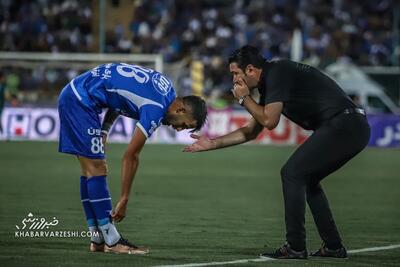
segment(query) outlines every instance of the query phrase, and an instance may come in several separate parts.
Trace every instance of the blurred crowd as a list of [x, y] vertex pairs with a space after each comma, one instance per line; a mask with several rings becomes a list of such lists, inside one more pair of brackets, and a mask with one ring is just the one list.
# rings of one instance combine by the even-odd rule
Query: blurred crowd
[[[393, 65], [392, 57], [394, 49], [393, 18], [395, 9], [400, 3], [395, 0], [201, 0], [131, 0], [134, 7], [132, 16], [129, 20], [129, 29], [119, 24], [106, 34], [106, 53], [161, 53], [168, 64], [185, 60], [200, 60], [204, 63], [205, 77], [205, 93], [209, 94], [214, 90], [222, 92], [230, 89], [230, 78], [226, 70], [226, 58], [235, 49], [245, 44], [251, 44], [259, 47], [266, 59], [290, 58], [294, 30], [300, 31], [302, 50], [302, 60], [322, 68], [340, 58], [346, 58], [359, 65]], [[89, 0], [38, 0], [34, 1], [22, 0], [0, 0], [0, 50], [7, 51], [87, 52], [98, 52], [98, 46], [93, 44], [92, 12], [99, 5]], [[187, 73], [183, 72], [178, 79], [183, 87], [191, 86]], [[43, 75], [44, 79], [52, 78], [50, 85], [55, 79], [55, 75]], [[113, 5], [122, 4], [117, 0], [113, 0]], [[66, 79], [68, 75], [59, 75], [61, 79]]]
[[[43, 0], [0, 0], [0, 51], [46, 52], [93, 52], [95, 49], [93, 41], [92, 16], [92, 1], [88, 0]], [[2, 67], [5, 74], [6, 93], [7, 97], [13, 105], [18, 105], [18, 99], [24, 102], [36, 102], [42, 99], [46, 102], [50, 97], [54, 99], [56, 95], [69, 78], [68, 71], [61, 69], [46, 68], [44, 65], [33, 68], [9, 67]]]
[[91, 1], [85, 0], [76, 1], [74, 0], [38, 0], [34, 1], [20, 0], [1, 0], [0, 19], [0, 50], [5, 51], [35, 51], [58, 52], [90, 52], [93, 48]]
[[396, 1], [388, 0], [238, 0], [234, 1], [158, 0], [136, 1], [137, 6], [130, 27], [133, 34], [132, 51], [149, 53], [161, 52], [168, 63], [188, 57], [201, 60], [205, 64], [206, 92], [218, 89], [225, 91], [231, 88], [229, 78], [226, 74], [226, 59], [233, 50], [245, 44], [251, 44], [260, 48], [267, 59], [290, 58], [293, 33], [296, 29], [301, 30], [303, 52], [302, 60], [322, 68], [340, 58], [345, 57], [359, 65], [392, 65], [391, 58], [394, 49], [393, 22], [393, 14]]
[[[130, 26], [130, 30], [132, 34], [132, 46], [127, 45], [130, 52], [151, 53], [163, 53], [165, 60], [169, 62], [181, 59], [187, 56], [197, 56], [204, 57], [229, 55], [233, 49], [249, 43], [260, 47], [266, 57], [270, 59], [276, 57], [289, 58], [293, 31], [298, 28], [302, 32], [304, 52], [303, 58], [318, 57], [321, 62], [340, 56], [348, 56], [359, 65], [390, 65], [393, 48], [393, 17], [394, 7], [397, 2], [393, 0], [234, 0], [207, 1], [189, 0], [144, 0], [134, 2], [136, 6]], [[117, 40], [122, 38], [121, 30], [116, 29]]]

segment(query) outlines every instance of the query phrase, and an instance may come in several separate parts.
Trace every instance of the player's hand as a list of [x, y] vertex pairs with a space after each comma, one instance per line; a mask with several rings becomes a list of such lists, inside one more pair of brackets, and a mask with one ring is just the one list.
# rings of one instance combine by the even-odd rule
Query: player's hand
[[112, 212], [111, 216], [113, 220], [113, 221], [118, 222], [122, 221], [125, 218], [126, 214], [127, 205], [127, 201], [119, 200], [115, 208]]
[[251, 94], [250, 93], [249, 87], [247, 85], [245, 81], [242, 77], [239, 77], [234, 83], [234, 87], [232, 90], [232, 92], [235, 98], [238, 99], [242, 96], [247, 95]]
[[183, 152], [197, 152], [209, 150], [214, 149], [216, 149], [216, 143], [211, 140], [203, 136], [199, 136], [195, 134], [191, 134], [190, 136], [194, 139], [198, 140], [191, 145], [187, 146], [183, 149]]
[[107, 135], [102, 135], [102, 142], [104, 147], [106, 147], [107, 139]]
[[106, 148], [107, 139], [108, 135], [108, 131], [102, 130], [101, 133], [102, 143], [105, 150]]

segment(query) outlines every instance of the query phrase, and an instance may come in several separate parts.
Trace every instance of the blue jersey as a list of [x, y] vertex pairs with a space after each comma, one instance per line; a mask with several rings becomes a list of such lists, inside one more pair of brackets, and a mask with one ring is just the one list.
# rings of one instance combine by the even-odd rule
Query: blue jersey
[[169, 79], [157, 71], [139, 66], [122, 63], [109, 63], [97, 67], [75, 78], [72, 82], [78, 95], [81, 97], [81, 102], [85, 105], [97, 108], [97, 112], [100, 113], [102, 108], [107, 108], [111, 109], [117, 113], [138, 120], [137, 125], [144, 133], [148, 138], [160, 124], [162, 120], [165, 116], [169, 106], [176, 99], [176, 93]]
[[169, 107], [177, 96], [170, 80], [160, 73], [151, 69], [123, 63], [109, 63], [97, 67], [74, 78], [61, 92], [59, 98], [60, 136], [59, 151], [85, 157], [102, 159], [105, 155], [100, 133], [101, 127], [99, 116], [103, 108], [109, 108], [117, 113], [137, 120], [136, 126], [149, 138], [165, 117]]

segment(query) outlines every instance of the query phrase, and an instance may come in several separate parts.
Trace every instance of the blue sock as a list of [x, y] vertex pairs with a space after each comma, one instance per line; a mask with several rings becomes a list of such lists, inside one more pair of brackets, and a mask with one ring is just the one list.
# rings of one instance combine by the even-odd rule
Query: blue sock
[[80, 190], [81, 200], [86, 218], [88, 226], [90, 227], [93, 226], [97, 226], [96, 216], [95, 215], [90, 204], [87, 186], [87, 177], [83, 176], [81, 176], [80, 181]]
[[106, 180], [106, 176], [92, 176], [87, 181], [87, 188], [90, 204], [94, 212], [97, 222], [98, 228], [102, 231], [105, 241], [107, 245], [111, 246], [117, 243], [120, 238], [119, 234], [112, 222], [110, 218], [110, 214], [112, 209], [111, 199]]
[[92, 234], [91, 235], [91, 241], [100, 244], [104, 242], [104, 239], [101, 231], [98, 229], [96, 217], [94, 212], [91, 206], [88, 194], [87, 185], [87, 177], [83, 176], [81, 176], [80, 181], [80, 192], [81, 200], [84, 211], [86, 218], [89, 230]]

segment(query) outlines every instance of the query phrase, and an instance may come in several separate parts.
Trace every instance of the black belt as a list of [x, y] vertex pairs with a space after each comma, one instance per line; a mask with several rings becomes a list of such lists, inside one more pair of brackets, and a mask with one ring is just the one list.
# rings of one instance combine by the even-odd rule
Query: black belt
[[364, 109], [360, 108], [347, 108], [343, 110], [337, 113], [336, 113], [327, 119], [323, 120], [326, 121], [330, 120], [340, 115], [345, 114], [360, 114], [364, 116], [366, 116], [366, 113]]
[[360, 108], [345, 108], [347, 109], [343, 110], [342, 114], [360, 114], [365, 116], [366, 114], [365, 110]]

